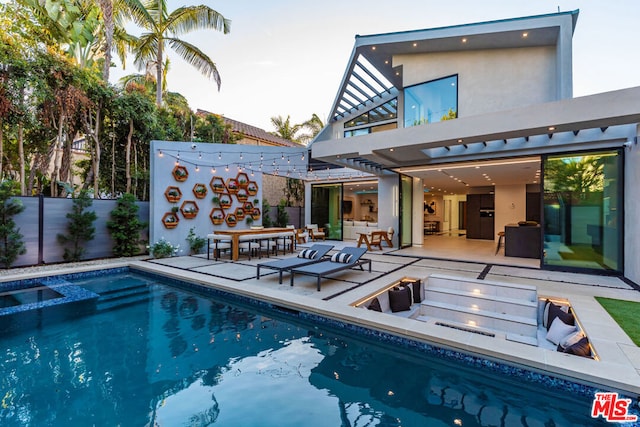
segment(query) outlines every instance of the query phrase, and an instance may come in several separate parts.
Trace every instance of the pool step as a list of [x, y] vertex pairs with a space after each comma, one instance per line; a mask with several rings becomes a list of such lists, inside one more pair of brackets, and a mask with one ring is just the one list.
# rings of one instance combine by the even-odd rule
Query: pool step
[[150, 291], [148, 286], [145, 283], [140, 285], [107, 291], [101, 294], [97, 304], [97, 310], [100, 311], [110, 310], [119, 308], [148, 301]]

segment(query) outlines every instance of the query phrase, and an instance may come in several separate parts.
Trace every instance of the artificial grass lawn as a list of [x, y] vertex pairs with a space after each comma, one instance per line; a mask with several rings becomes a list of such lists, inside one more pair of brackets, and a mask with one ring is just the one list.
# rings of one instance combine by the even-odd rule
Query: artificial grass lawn
[[639, 319], [640, 313], [640, 303], [631, 301], [622, 300], [600, 297], [596, 297], [596, 299], [618, 324], [637, 346], [640, 346], [640, 323]]

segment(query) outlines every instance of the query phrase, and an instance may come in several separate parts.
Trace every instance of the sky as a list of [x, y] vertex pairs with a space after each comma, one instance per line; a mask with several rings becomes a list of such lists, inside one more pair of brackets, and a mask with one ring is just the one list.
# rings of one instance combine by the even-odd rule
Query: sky
[[[171, 67], [167, 77], [168, 90], [180, 93], [186, 97], [192, 110], [203, 109], [270, 131], [275, 131], [270, 119], [275, 116], [291, 117], [292, 124], [304, 122], [316, 113], [325, 123], [352, 52], [356, 35], [364, 35], [422, 29], [553, 13], [580, 10], [573, 41], [573, 77], [575, 97], [636, 86], [640, 86], [640, 60], [637, 29], [640, 18], [640, 0], [584, 0], [580, 1], [516, 0], [467, 0], [445, 1], [421, 0], [270, 0], [167, 0], [170, 11], [186, 4], [205, 4], [232, 21], [230, 34], [211, 31], [194, 32], [183, 38], [197, 46], [216, 63], [222, 82], [220, 92], [212, 80], [206, 79], [169, 49]], [[110, 81], [115, 82], [124, 75], [137, 73], [131, 60], [126, 69], [112, 68]]]

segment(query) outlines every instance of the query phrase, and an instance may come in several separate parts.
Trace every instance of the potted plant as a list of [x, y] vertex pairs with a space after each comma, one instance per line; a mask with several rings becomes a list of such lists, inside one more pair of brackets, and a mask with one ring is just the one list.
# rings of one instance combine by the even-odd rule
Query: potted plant
[[171, 208], [171, 212], [173, 213], [177, 213], [179, 209], [178, 206], [172, 206]]
[[201, 199], [202, 199], [206, 196], [207, 192], [206, 186], [203, 184], [196, 184], [193, 189], [193, 192], [196, 198]]
[[216, 195], [215, 194], [212, 198], [212, 201], [214, 204], [219, 206], [220, 204], [220, 197]]
[[258, 206], [259, 202], [259, 199], [257, 198], [256, 197], [253, 201], [253, 205], [256, 206]]
[[245, 220], [247, 225], [249, 225], [253, 224], [254, 220], [252, 216], [247, 216]]

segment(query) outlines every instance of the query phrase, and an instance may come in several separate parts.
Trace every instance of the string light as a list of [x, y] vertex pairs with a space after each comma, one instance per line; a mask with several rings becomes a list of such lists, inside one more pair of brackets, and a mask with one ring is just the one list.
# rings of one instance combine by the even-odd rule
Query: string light
[[282, 159], [284, 162], [284, 153], [282, 153], [281, 161]]
[[159, 154], [158, 155], [159, 157], [163, 157], [163, 153], [162, 150], [159, 150]]
[[215, 166], [211, 168], [211, 173], [214, 174], [216, 173], [216, 169]]
[[229, 171], [229, 167], [227, 164], [225, 167], [225, 171], [228, 172]]
[[239, 155], [240, 160], [243, 160], [243, 154], [244, 153], [240, 152], [240, 157]]
[[196, 172], [200, 172], [198, 171], [200, 170], [198, 165], [196, 165], [195, 170]]
[[263, 161], [263, 155], [261, 152], [260, 156], [260, 160]]
[[218, 160], [221, 160], [221, 156], [222, 157], [220, 152], [219, 151]]
[[199, 154], [198, 159], [201, 160], [202, 158], [202, 154], [200, 151]]
[[305, 159], [305, 157], [304, 152], [301, 157], [301, 161], [304, 161]]

